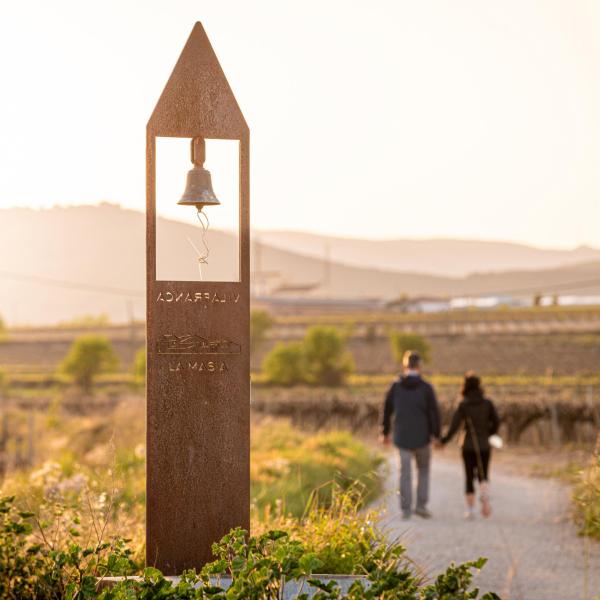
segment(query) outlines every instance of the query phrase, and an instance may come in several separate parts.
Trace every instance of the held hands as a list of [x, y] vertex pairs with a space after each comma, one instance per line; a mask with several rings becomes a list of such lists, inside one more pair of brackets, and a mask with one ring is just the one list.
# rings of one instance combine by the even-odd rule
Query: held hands
[[436, 450], [442, 450], [444, 449], [444, 445], [439, 438], [437, 438], [437, 437], [433, 439], [433, 445]]
[[385, 435], [381, 434], [379, 439], [383, 446], [389, 447], [391, 444], [391, 440], [389, 435]]

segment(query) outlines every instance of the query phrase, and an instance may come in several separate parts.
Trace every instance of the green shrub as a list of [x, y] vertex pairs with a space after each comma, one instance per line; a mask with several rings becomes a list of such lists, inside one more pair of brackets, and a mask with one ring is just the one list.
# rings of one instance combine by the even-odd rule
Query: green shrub
[[269, 382], [276, 385], [288, 386], [303, 382], [305, 377], [304, 355], [303, 348], [301, 343], [278, 343], [266, 357], [263, 362], [262, 367]]
[[354, 363], [351, 355], [345, 351], [345, 339], [334, 327], [312, 326], [307, 332], [303, 342], [303, 349], [305, 358], [306, 378], [307, 382], [316, 385], [336, 386], [342, 384], [346, 376], [354, 371]]
[[6, 340], [7, 336], [7, 330], [6, 325], [4, 320], [0, 315], [0, 342]]
[[430, 346], [427, 340], [420, 335], [393, 331], [389, 334], [391, 349], [395, 360], [398, 364], [402, 364], [402, 360], [406, 351], [415, 351], [420, 354], [421, 357], [424, 362], [428, 362], [430, 358]]
[[269, 383], [287, 386], [302, 383], [307, 383], [314, 385], [336, 386], [344, 383], [346, 376], [354, 371], [354, 364], [351, 354], [345, 351], [345, 338], [335, 327], [315, 326], [308, 330], [302, 342], [287, 343], [279, 343], [267, 356], [263, 362], [262, 368]]
[[60, 367], [62, 372], [72, 377], [77, 384], [87, 391], [91, 390], [95, 377], [101, 374], [115, 371], [118, 365], [118, 359], [109, 340], [105, 336], [93, 335], [84, 335], [75, 340]]
[[268, 331], [273, 325], [275, 321], [271, 315], [266, 310], [251, 310], [250, 321], [250, 350], [251, 354], [256, 352], [266, 339], [266, 335]]

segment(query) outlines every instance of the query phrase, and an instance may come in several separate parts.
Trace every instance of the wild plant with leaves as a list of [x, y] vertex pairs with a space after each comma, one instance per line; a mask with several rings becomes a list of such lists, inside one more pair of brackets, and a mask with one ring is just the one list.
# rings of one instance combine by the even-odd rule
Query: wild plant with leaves
[[14, 497], [5, 497], [0, 500], [0, 598], [19, 600], [81, 600], [98, 597], [97, 582], [107, 575], [129, 575], [138, 568], [131, 558], [132, 553], [124, 539], [103, 540], [101, 530], [95, 539], [81, 540], [80, 519], [65, 506], [56, 505], [48, 521], [33, 513], [17, 509]]
[[[452, 565], [431, 584], [425, 584], [405, 556], [403, 547], [399, 543], [379, 546], [363, 566], [362, 577], [355, 580], [347, 592], [343, 592], [336, 581], [323, 581], [317, 573], [322, 572], [324, 564], [316, 551], [286, 531], [270, 530], [258, 536], [251, 536], [243, 529], [234, 529], [213, 547], [214, 560], [199, 572], [187, 571], [175, 583], [167, 579], [155, 568], [146, 568], [139, 577], [130, 577], [138, 570], [126, 541], [121, 539], [101, 540], [102, 530], [97, 531], [98, 538], [82, 541], [78, 518], [65, 507], [57, 507], [53, 523], [45, 523], [36, 514], [17, 510], [13, 496], [0, 499], [0, 598], [19, 600], [83, 600], [96, 598], [100, 600], [156, 600], [168, 598], [172, 600], [212, 599], [231, 600], [275, 600], [281, 598], [284, 585], [296, 582], [297, 599], [338, 600], [380, 599], [415, 600], [466, 600], [479, 598], [479, 590], [470, 590], [473, 570], [481, 568], [486, 563], [484, 559], [458, 566]], [[107, 576], [123, 576], [115, 585], [105, 585]], [[481, 600], [493, 600], [499, 598], [494, 593], [482, 595]]]
[[450, 567], [431, 584], [423, 584], [403, 555], [405, 550], [399, 545], [391, 545], [380, 561], [353, 582], [345, 593], [336, 580], [325, 581], [317, 575], [322, 565], [316, 554], [308, 551], [304, 544], [292, 538], [287, 532], [275, 530], [253, 537], [243, 530], [235, 529], [213, 546], [213, 552], [217, 559], [204, 567], [198, 575], [192, 571], [185, 573], [179, 582], [174, 584], [167, 580], [155, 569], [146, 569], [141, 579], [123, 581], [101, 595], [102, 600], [127, 600], [131, 598], [213, 599], [226, 600], [276, 600], [282, 597], [284, 586], [295, 581], [295, 599], [302, 600], [312, 598], [316, 600], [476, 600], [499, 600], [498, 596], [491, 592], [480, 596], [479, 590], [470, 588], [474, 571], [483, 567], [485, 559]]

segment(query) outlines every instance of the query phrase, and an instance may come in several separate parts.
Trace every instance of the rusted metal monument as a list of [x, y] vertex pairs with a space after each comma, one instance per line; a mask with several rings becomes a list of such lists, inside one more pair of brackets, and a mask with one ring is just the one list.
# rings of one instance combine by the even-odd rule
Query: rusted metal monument
[[[211, 545], [235, 526], [249, 528], [249, 130], [203, 28], [200, 23], [196, 23], [147, 125], [147, 548], [147, 564], [158, 567], [166, 574], [177, 574], [188, 568], [198, 568], [211, 559]], [[239, 281], [163, 281], [156, 278], [156, 140], [161, 137], [190, 138], [193, 167], [184, 195], [178, 203], [182, 211], [198, 210], [199, 217], [206, 206], [211, 211], [219, 210], [219, 202], [212, 191], [210, 175], [203, 167], [206, 139], [239, 140]]]

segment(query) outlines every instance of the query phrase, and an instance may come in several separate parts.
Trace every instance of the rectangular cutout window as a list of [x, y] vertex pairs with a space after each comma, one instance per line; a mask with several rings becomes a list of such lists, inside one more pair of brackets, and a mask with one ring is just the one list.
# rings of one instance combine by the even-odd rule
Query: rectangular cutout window
[[[240, 222], [239, 141], [205, 139], [206, 157], [204, 168], [210, 172], [213, 191], [220, 204], [203, 207], [200, 219], [196, 207], [177, 205], [186, 188], [187, 174], [194, 166], [191, 161], [190, 138], [156, 137], [156, 281], [167, 281], [236, 282], [240, 280]], [[203, 224], [209, 226], [204, 233]]]

